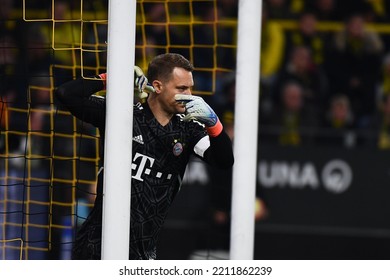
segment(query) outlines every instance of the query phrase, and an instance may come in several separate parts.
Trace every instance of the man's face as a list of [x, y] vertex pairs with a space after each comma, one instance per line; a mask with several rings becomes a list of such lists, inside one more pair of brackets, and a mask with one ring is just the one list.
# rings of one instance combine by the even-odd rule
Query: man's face
[[303, 98], [301, 89], [297, 86], [292, 84], [293, 85], [288, 85], [284, 90], [283, 95], [283, 99], [284, 105], [287, 110], [291, 112], [297, 112], [301, 110], [303, 102]]
[[186, 94], [191, 95], [191, 90], [194, 84], [192, 73], [182, 68], [174, 68], [173, 72], [170, 80], [161, 83], [161, 87], [160, 100], [162, 106], [168, 113], [172, 113], [174, 114], [178, 113], [182, 114], [185, 113], [185, 105], [177, 102], [175, 99], [175, 94]]

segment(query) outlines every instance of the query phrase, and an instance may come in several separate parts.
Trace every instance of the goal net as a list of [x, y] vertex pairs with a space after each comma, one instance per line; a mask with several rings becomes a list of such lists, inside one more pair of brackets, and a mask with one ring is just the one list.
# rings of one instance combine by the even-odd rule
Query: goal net
[[[0, 259], [69, 259], [75, 230], [84, 221], [94, 202], [96, 177], [98, 171], [99, 151], [99, 133], [95, 128], [74, 118], [55, 101], [52, 93], [59, 84], [78, 77], [86, 77], [106, 71], [107, 30], [107, 1], [24, 0], [19, 3], [5, 0], [0, 15], [0, 220]], [[211, 96], [220, 90], [223, 78], [234, 70], [235, 65], [236, 1], [198, 0], [146, 0], [137, 2], [136, 35], [136, 64], [145, 70], [150, 59], [157, 54], [167, 52], [178, 52], [189, 58], [196, 68], [194, 78], [196, 86], [194, 93]]]

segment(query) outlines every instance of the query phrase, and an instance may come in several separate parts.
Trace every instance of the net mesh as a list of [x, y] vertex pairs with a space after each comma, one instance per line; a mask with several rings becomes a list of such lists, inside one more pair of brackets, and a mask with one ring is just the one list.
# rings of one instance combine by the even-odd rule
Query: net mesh
[[[54, 101], [53, 92], [58, 85], [73, 78], [98, 74], [106, 71], [107, 28], [107, 1], [99, 1], [25, 0], [19, 6], [10, 1], [6, 0], [1, 17], [0, 50], [1, 81], [0, 110], [0, 259], [69, 259], [76, 226], [83, 222], [93, 204], [99, 156], [99, 134], [95, 128], [74, 118]], [[178, 52], [189, 58], [196, 68], [194, 78], [196, 86], [194, 93], [211, 95], [218, 90], [220, 77], [232, 71], [234, 67], [236, 19], [229, 14], [222, 13], [216, 0], [150, 1], [137, 1], [136, 48], [136, 64], [145, 70], [150, 59], [157, 54], [167, 52]]]

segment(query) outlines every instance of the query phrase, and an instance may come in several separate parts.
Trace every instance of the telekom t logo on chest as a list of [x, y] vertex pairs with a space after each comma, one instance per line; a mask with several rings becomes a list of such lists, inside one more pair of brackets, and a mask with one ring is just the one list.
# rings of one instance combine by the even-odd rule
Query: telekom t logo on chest
[[[131, 177], [137, 180], [142, 181], [144, 180], [141, 177], [142, 174], [145, 174], [149, 175], [151, 171], [151, 167], [153, 166], [155, 159], [139, 153], [136, 153], [133, 159], [132, 168], [132, 170], [136, 171], [134, 175]], [[138, 165], [135, 163], [139, 162], [139, 164]], [[140, 160], [137, 159], [141, 158], [140, 159]]]
[[152, 168], [155, 161], [155, 159], [145, 155], [138, 153], [137, 152], [134, 156], [132, 166], [132, 170], [134, 171], [132, 177], [133, 178], [140, 181], [144, 181], [145, 180], [141, 177], [145, 174], [146, 175], [154, 176], [156, 178], [160, 179], [160, 178], [164, 179], [169, 180], [172, 178], [172, 174], [163, 174], [162, 172], [156, 171], [154, 170], [152, 173]]

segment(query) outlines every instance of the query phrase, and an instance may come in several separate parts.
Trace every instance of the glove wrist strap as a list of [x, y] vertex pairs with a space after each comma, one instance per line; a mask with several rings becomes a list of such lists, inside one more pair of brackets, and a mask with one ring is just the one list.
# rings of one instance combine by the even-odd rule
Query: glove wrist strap
[[104, 88], [105, 90], [106, 88], [106, 82], [107, 74], [106, 73], [102, 73], [98, 75], [102, 81]]
[[210, 137], [216, 137], [221, 133], [223, 129], [223, 125], [222, 124], [219, 120], [219, 118], [217, 122], [214, 126], [210, 127], [206, 127], [206, 129]]

